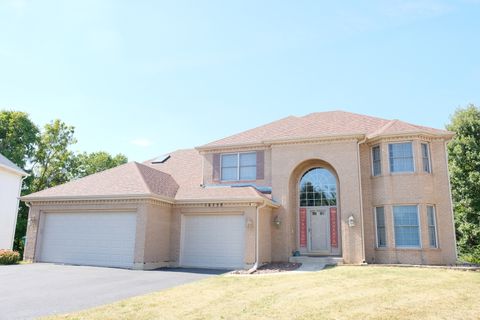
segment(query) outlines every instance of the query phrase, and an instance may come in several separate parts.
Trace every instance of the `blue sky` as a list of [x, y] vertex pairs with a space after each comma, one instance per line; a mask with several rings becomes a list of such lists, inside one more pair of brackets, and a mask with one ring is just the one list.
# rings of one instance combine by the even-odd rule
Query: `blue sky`
[[194, 147], [286, 116], [338, 109], [442, 128], [456, 108], [471, 103], [480, 104], [480, 0], [453, 1], [300, 1], [101, 1], [58, 1], [0, 0], [0, 108], [27, 111], [38, 125], [58, 117], [76, 128], [78, 144], [72, 149], [82, 151], [105, 150], [112, 153], [124, 152], [131, 160], [141, 161], [176, 149]]

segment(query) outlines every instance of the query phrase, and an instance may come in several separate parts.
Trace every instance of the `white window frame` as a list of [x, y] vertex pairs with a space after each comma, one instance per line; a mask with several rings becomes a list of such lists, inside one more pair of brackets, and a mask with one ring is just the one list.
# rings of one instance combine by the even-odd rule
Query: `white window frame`
[[[371, 147], [371, 152], [372, 164], [371, 162], [372, 168], [372, 176], [375, 177], [381, 176], [383, 172], [382, 167], [382, 149], [380, 144], [378, 144]], [[380, 172], [377, 174], [375, 174], [374, 157], [373, 152], [374, 148], [377, 148], [378, 146], [379, 151], [380, 160], [379, 158], [380, 167]]]
[[[222, 182], [237, 181], [255, 181], [257, 178], [255, 174], [255, 179], [241, 180], [240, 177], [240, 167], [241, 169], [240, 160], [240, 155], [243, 154], [255, 154], [255, 157], [257, 157], [257, 152], [255, 151], [251, 151], [247, 152], [242, 152], [224, 153], [220, 154], [220, 179]], [[236, 170], [237, 174], [236, 175], [236, 179], [232, 180], [223, 179], [223, 156], [226, 155], [236, 155], [237, 157], [237, 163]], [[255, 168], [257, 167], [257, 163], [255, 163]]]
[[[422, 249], [422, 234], [420, 216], [420, 205], [418, 204], [393, 204], [391, 207], [392, 222], [393, 232], [393, 240], [395, 245], [395, 249], [413, 249], [415, 250]], [[396, 239], [395, 222], [395, 217], [394, 208], [397, 207], [401, 207], [403, 206], [415, 206], [417, 211], [417, 221], [418, 229], [419, 241], [419, 245], [417, 246], [399, 246], [397, 243]]]
[[[375, 206], [373, 209], [374, 213], [375, 231], [376, 244], [376, 248], [380, 248], [380, 249], [389, 247], [388, 246], [387, 230], [386, 219], [386, 207], [384, 206]], [[380, 246], [379, 244], [378, 231], [377, 210], [377, 208], [383, 208], [384, 222], [385, 241], [385, 245], [384, 246]]]
[[[390, 174], [396, 175], [397, 174], [412, 174], [416, 172], [416, 164], [415, 157], [416, 155], [413, 141], [402, 141], [398, 142], [389, 142], [387, 147], [388, 149], [388, 166]], [[390, 148], [389, 145], [398, 144], [404, 144], [406, 143], [410, 143], [412, 148], [412, 157], [413, 167], [413, 171], [392, 171], [391, 164], [390, 152]]]
[[[430, 174], [432, 173], [432, 162], [431, 157], [430, 144], [427, 142], [421, 142], [420, 145], [420, 150], [422, 162], [422, 172]], [[430, 170], [426, 171], [425, 172], [424, 162], [424, 158], [425, 160], [423, 153], [423, 145], [426, 145], [427, 154], [428, 168]]]
[[[436, 206], [431, 204], [427, 204], [426, 206], [427, 218], [427, 227], [429, 247], [432, 249], [439, 249], [438, 234], [437, 220], [436, 215], [437, 215], [436, 210]], [[434, 225], [433, 225], [435, 232], [435, 246], [431, 246], [430, 241], [430, 228], [431, 226], [429, 222], [428, 215], [428, 207], [432, 207], [433, 211], [433, 221]]]

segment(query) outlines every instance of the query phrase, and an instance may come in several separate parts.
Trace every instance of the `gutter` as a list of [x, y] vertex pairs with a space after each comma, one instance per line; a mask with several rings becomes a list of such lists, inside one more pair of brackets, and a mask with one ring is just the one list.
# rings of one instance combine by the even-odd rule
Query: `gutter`
[[153, 194], [127, 194], [125, 195], [109, 195], [87, 196], [43, 196], [38, 196], [31, 197], [27, 195], [27, 196], [20, 197], [20, 200], [27, 202], [66, 201], [75, 201], [108, 200], [125, 200], [134, 199], [132, 200], [141, 199], [150, 199], [157, 200], [171, 204], [174, 204], [174, 199]]
[[9, 172], [10, 173], [18, 175], [25, 177], [29, 176], [28, 175], [27, 173], [22, 170], [18, 170], [8, 166], [1, 164], [0, 163], [0, 168], [1, 168]]
[[252, 268], [251, 267], [248, 271], [249, 274], [253, 273], [258, 269], [259, 265], [259, 210], [267, 206], [267, 203], [264, 201], [262, 205], [256, 207], [256, 234], [255, 253], [255, 263]]
[[[12, 245], [12, 250], [13, 248], [16, 230], [17, 218], [18, 218], [19, 206], [20, 198], [24, 180], [28, 177], [28, 175], [24, 175], [21, 179], [21, 182], [19, 188], [17, 199], [17, 211], [14, 219], [13, 230], [11, 241], [10, 241]], [[28, 205], [27, 203], [27, 207], [29, 207]]]
[[363, 204], [363, 195], [362, 184], [361, 173], [360, 152], [360, 144], [366, 143], [367, 137], [364, 137], [364, 139], [357, 142], [357, 153], [358, 173], [359, 185], [360, 207], [360, 221], [361, 227], [362, 249], [362, 264], [366, 263], [365, 250], [365, 237], [364, 226], [364, 222], [363, 215], [364, 217]]

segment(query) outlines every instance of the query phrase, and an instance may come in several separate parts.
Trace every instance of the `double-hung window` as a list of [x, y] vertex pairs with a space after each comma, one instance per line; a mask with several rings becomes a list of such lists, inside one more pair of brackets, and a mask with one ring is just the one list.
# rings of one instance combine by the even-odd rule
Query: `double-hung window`
[[386, 247], [386, 235], [385, 218], [384, 207], [376, 207], [375, 210], [375, 214], [377, 242], [377, 247]]
[[431, 173], [431, 167], [430, 154], [429, 145], [426, 143], [422, 143], [421, 146], [422, 155], [422, 159], [423, 171], [427, 173]]
[[377, 176], [381, 175], [381, 156], [380, 147], [379, 145], [372, 147], [372, 164], [373, 176]]
[[256, 152], [250, 152], [246, 153], [221, 154], [221, 179], [224, 181], [237, 181], [256, 180]]
[[410, 142], [403, 143], [393, 143], [389, 144], [389, 154], [390, 168], [390, 172], [414, 172], [414, 161], [412, 143]]
[[415, 205], [409, 205], [405, 206], [394, 206], [393, 209], [394, 224], [395, 238], [395, 243], [396, 247], [420, 247], [420, 235], [418, 213], [418, 207]]
[[436, 219], [435, 214], [435, 210], [434, 206], [427, 206], [427, 216], [428, 226], [429, 242], [429, 246], [432, 248], [436, 248], [438, 247], [437, 242]]

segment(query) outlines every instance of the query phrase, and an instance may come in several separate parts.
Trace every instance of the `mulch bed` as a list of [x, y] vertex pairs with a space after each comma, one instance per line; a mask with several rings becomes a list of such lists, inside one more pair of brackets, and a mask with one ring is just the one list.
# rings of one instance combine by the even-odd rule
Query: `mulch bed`
[[[254, 272], [251, 274], [262, 274], [277, 273], [296, 270], [297, 269], [301, 266], [301, 263], [296, 263], [280, 262], [278, 263], [271, 263], [264, 265], [259, 268]], [[235, 270], [229, 273], [233, 274], [249, 274], [248, 270]]]

